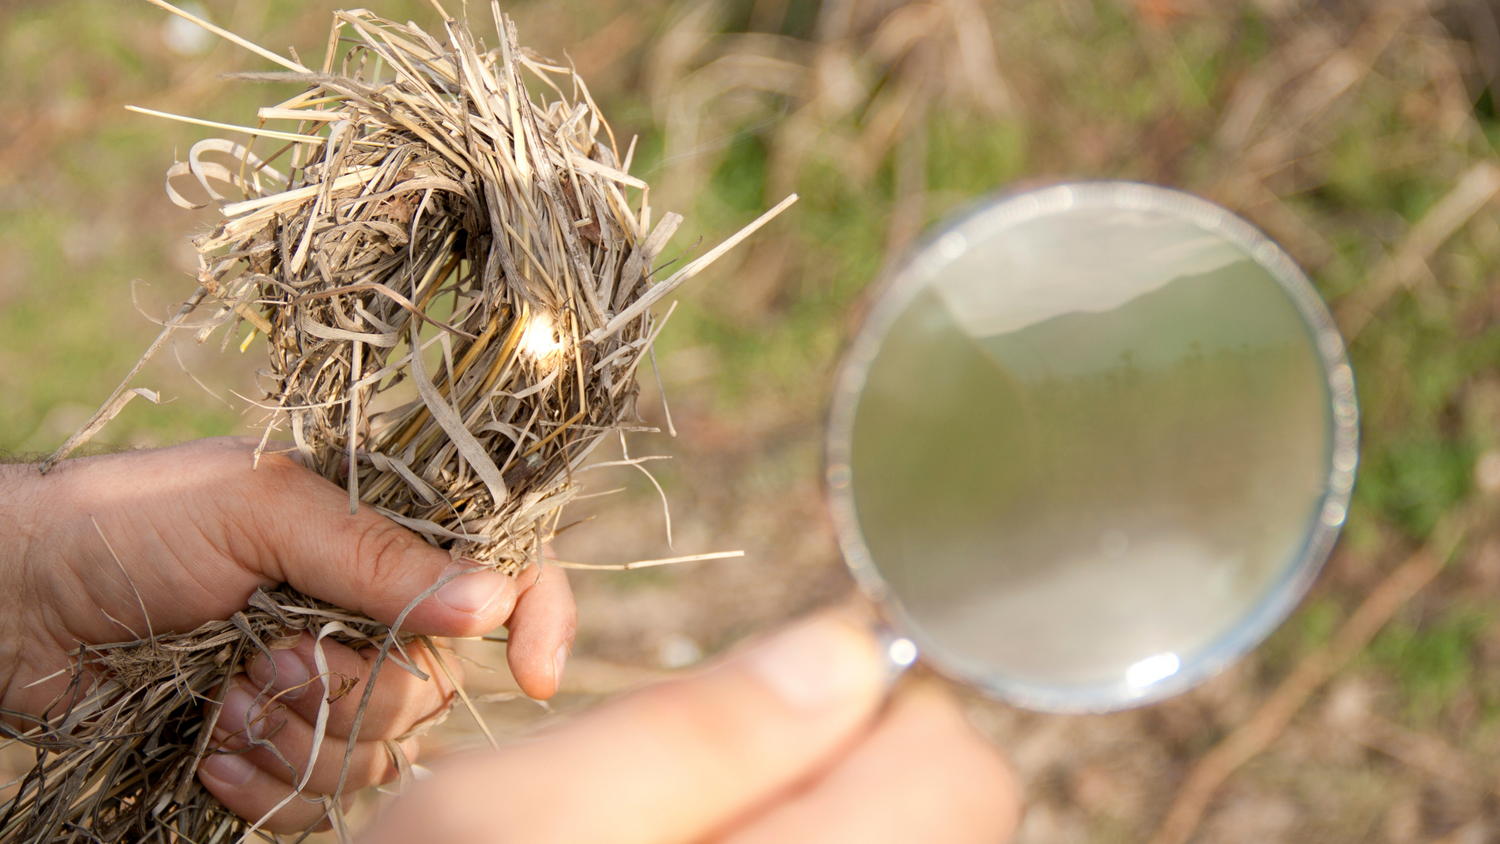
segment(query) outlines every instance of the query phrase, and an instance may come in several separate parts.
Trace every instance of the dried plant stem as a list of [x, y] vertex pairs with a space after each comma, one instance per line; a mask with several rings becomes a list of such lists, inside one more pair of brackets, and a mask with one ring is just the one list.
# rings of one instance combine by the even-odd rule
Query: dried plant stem
[[1184, 844], [1191, 838], [1215, 794], [1229, 776], [1272, 744], [1317, 690], [1366, 647], [1393, 615], [1435, 577], [1463, 541], [1467, 517], [1456, 511], [1441, 521], [1426, 545], [1392, 572], [1372, 591], [1327, 644], [1304, 657], [1251, 717], [1194, 764], [1150, 844]]
[[733, 551], [729, 552], [717, 552], [669, 558], [637, 561], [621, 564], [585, 564], [554, 560], [549, 560], [550, 564], [563, 568], [589, 570], [610, 570], [621, 571], [699, 561], [743, 557], [744, 551]]
[[1367, 283], [1340, 303], [1337, 314], [1340, 327], [1346, 337], [1355, 338], [1389, 299], [1400, 290], [1410, 288], [1430, 272], [1427, 262], [1438, 249], [1500, 192], [1500, 168], [1489, 161], [1480, 161], [1472, 166], [1444, 196], [1409, 230], [1396, 250], [1376, 271]]

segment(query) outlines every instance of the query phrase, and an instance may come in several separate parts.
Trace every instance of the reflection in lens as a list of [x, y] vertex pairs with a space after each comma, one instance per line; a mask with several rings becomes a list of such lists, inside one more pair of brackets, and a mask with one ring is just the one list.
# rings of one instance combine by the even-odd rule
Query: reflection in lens
[[1273, 599], [1302, 561], [1328, 492], [1333, 424], [1324, 359], [1301, 311], [1277, 278], [1238, 245], [1177, 214], [1141, 208], [1083, 207], [1026, 220], [973, 242], [956, 230], [930, 248], [940, 266], [891, 321], [867, 372], [854, 414], [848, 458], [854, 512], [868, 552], [928, 657], [961, 674], [1020, 689], [1104, 690], [1125, 699], [1172, 677], [1218, 646]]

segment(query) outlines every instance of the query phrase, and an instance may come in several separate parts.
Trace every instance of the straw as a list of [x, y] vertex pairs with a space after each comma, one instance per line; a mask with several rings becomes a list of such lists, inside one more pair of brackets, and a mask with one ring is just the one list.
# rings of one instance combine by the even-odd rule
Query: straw
[[[306, 467], [347, 488], [352, 508], [372, 507], [454, 555], [509, 574], [542, 564], [540, 548], [556, 534], [561, 508], [580, 494], [573, 477], [605, 435], [637, 428], [637, 369], [663, 324], [649, 307], [791, 203], [792, 197], [660, 285], [650, 280], [651, 263], [682, 219], [669, 213], [648, 237], [647, 188], [622, 161], [611, 134], [575, 73], [520, 47], [514, 24], [492, 6], [500, 46], [484, 51], [466, 23], [447, 19], [437, 37], [361, 10], [335, 12], [326, 60], [317, 72], [220, 30], [213, 30], [289, 71], [237, 74], [238, 79], [301, 83], [302, 94], [260, 110], [258, 118], [287, 127], [240, 127], [136, 109], [244, 135], [239, 141], [204, 141], [169, 171], [169, 197], [193, 208], [174, 182], [198, 182], [226, 219], [193, 241], [199, 256], [199, 288], [148, 351], [147, 358], [176, 333], [264, 336], [269, 355], [266, 432], [288, 431]], [[0, 842], [235, 841], [259, 833], [197, 785], [196, 766], [245, 724], [218, 724], [222, 692], [250, 657], [293, 645], [300, 632], [378, 651], [377, 675], [388, 655], [417, 675], [410, 651], [426, 641], [284, 588], [256, 593], [245, 611], [190, 632], [76, 650], [70, 687], [43, 718], [8, 733], [35, 750], [37, 762], [0, 814]], [[93, 435], [132, 398], [139, 364], [103, 408], [43, 466], [43, 472]], [[718, 552], [596, 568], [627, 569], [737, 555]], [[337, 796], [321, 801], [337, 832], [344, 828]], [[264, 161], [249, 150], [257, 141], [287, 142]], [[309, 760], [286, 760], [305, 771]]]

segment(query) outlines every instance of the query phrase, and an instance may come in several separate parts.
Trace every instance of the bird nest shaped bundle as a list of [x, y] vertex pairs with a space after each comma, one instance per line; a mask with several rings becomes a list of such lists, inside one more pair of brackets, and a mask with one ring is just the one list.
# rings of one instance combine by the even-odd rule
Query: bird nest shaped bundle
[[[303, 464], [349, 490], [351, 508], [370, 507], [458, 557], [512, 574], [540, 562], [541, 547], [556, 533], [561, 508], [578, 493], [572, 474], [605, 435], [638, 426], [636, 378], [663, 323], [651, 306], [788, 205], [795, 196], [660, 282], [651, 267], [683, 218], [667, 213], [652, 227], [648, 186], [629, 174], [634, 144], [621, 156], [608, 126], [576, 73], [519, 46], [514, 23], [492, 8], [499, 37], [494, 49], [479, 44], [465, 22], [446, 19], [441, 39], [361, 10], [336, 12], [323, 66], [309, 68], [172, 9], [286, 69], [234, 78], [304, 85], [303, 93], [260, 112], [260, 127], [226, 127], [252, 136], [250, 144], [205, 139], [168, 172], [167, 192], [178, 205], [198, 208], [177, 187], [196, 182], [219, 207], [225, 220], [193, 241], [199, 257], [198, 286], [114, 395], [42, 470], [90, 438], [135, 395], [155, 396], [130, 385], [143, 364], [176, 333], [251, 340], [264, 335], [270, 365], [259, 373], [267, 416], [264, 451], [274, 430], [287, 431]], [[402, 669], [420, 673], [404, 651], [432, 644], [285, 588], [257, 593], [234, 618], [185, 633], [77, 650], [72, 684], [49, 715], [19, 737], [36, 749], [37, 763], [2, 810], [0, 842], [233, 842], [257, 826], [234, 816], [197, 783], [195, 768], [210, 753], [221, 691], [254, 654], [292, 645], [302, 630], [359, 647], [377, 647]], [[338, 799], [321, 798], [336, 830], [343, 826]]]

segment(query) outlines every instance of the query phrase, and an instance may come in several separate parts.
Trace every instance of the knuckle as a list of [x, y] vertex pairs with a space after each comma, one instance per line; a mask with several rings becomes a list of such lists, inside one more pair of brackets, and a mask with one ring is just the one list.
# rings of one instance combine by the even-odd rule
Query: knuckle
[[[353, 547], [358, 575], [369, 587], [366, 594], [393, 600], [403, 600], [398, 596], [390, 594], [404, 583], [409, 573], [408, 558], [418, 540], [394, 523], [370, 520], [354, 529]], [[395, 610], [404, 608], [404, 604]]]
[[[431, 707], [417, 698], [416, 691], [410, 686], [388, 687], [377, 682], [377, 690], [365, 712], [359, 720], [359, 730], [356, 737], [359, 742], [393, 740], [403, 735], [415, 725]], [[346, 712], [352, 731], [357, 711]]]
[[[358, 742], [344, 785], [345, 792], [352, 792], [367, 787], [384, 783], [390, 762], [381, 741], [373, 740]], [[327, 794], [337, 788], [344, 766], [344, 753], [331, 754], [326, 768], [320, 759], [318, 775], [311, 784]]]
[[267, 452], [262, 454], [257, 467], [258, 471], [266, 471], [268, 475], [273, 476], [279, 479], [294, 478], [299, 479], [305, 476], [307, 471], [295, 460], [284, 454]]

